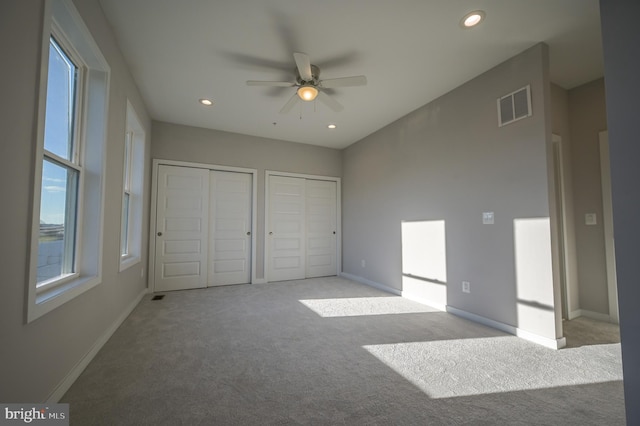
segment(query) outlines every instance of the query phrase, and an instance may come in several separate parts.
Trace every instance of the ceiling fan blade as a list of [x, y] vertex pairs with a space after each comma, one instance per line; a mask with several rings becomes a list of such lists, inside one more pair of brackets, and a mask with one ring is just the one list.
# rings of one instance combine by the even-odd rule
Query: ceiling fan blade
[[336, 112], [339, 112], [343, 110], [343, 106], [337, 101], [333, 98], [325, 93], [321, 91], [318, 94], [317, 99], [318, 99], [327, 106], [331, 109]]
[[287, 113], [298, 103], [299, 99], [299, 98], [296, 91], [293, 95], [283, 107], [280, 111], [281, 114], [285, 114]]
[[281, 87], [291, 87], [295, 86], [295, 83], [288, 82], [268, 81], [256, 81], [250, 80], [245, 83], [249, 86], [260, 86]]
[[313, 78], [311, 69], [311, 65], [310, 60], [308, 55], [304, 53], [293, 53], [294, 57], [298, 71], [302, 80], [307, 82], [312, 81]]
[[328, 88], [342, 87], [357, 86], [362, 86], [367, 84], [367, 80], [365, 76], [361, 75], [362, 76], [355, 76], [322, 80], [321, 87]]

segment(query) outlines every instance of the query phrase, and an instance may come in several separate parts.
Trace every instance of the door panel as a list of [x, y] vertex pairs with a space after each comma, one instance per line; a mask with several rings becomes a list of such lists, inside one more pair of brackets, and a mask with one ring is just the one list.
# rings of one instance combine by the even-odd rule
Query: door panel
[[269, 253], [268, 276], [270, 281], [277, 281], [299, 279], [305, 278], [305, 206], [306, 202], [305, 193], [305, 179], [300, 178], [277, 176], [269, 176], [269, 212], [268, 235]]
[[333, 181], [306, 180], [306, 225], [307, 229], [306, 242], [306, 278], [337, 275], [336, 261], [336, 231], [337, 207], [336, 192], [337, 184]]
[[211, 240], [211, 258], [209, 266], [209, 286], [251, 283], [251, 226], [252, 196], [251, 192], [252, 176], [246, 173], [212, 171], [210, 176], [211, 198], [210, 206], [211, 212], [210, 222], [212, 231]]
[[158, 169], [157, 188], [157, 207], [155, 243], [156, 249], [154, 291], [176, 290], [205, 287], [207, 279], [207, 266], [209, 195], [209, 171], [201, 169], [160, 165]]

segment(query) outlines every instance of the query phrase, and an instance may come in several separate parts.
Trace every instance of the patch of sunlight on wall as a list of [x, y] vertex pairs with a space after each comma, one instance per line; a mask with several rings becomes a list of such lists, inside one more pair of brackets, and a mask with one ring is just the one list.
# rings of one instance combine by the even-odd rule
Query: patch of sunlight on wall
[[362, 346], [366, 350], [433, 399], [487, 394], [618, 381], [623, 380], [620, 344], [597, 345], [556, 351], [525, 341], [514, 336], [476, 338]]
[[555, 324], [554, 299], [552, 264], [550, 218], [532, 218], [530, 219], [514, 219], [514, 228], [515, 263], [516, 281], [517, 313], [517, 327], [542, 336], [556, 339]]
[[426, 306], [406, 300], [397, 296], [390, 297], [370, 297], [348, 298], [320, 299], [300, 300], [300, 302], [320, 316], [323, 317], [342, 317], [397, 314], [418, 313], [434, 312], [435, 310]]
[[432, 220], [428, 221], [405, 221], [401, 222], [402, 230], [402, 296], [422, 302], [441, 310], [445, 310], [447, 302], [447, 290], [446, 237], [444, 220]]

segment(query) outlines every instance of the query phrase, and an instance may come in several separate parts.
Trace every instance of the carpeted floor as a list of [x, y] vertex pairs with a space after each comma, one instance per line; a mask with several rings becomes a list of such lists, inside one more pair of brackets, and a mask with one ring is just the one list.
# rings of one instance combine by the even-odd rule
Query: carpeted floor
[[576, 338], [566, 335], [570, 348], [554, 351], [506, 334], [342, 278], [332, 278], [203, 289], [167, 293], [163, 300], [152, 301], [149, 294], [116, 332], [60, 402], [70, 403], [71, 425], [397, 425], [625, 425], [620, 348], [610, 324], [594, 341], [588, 333], [588, 324], [576, 324]]

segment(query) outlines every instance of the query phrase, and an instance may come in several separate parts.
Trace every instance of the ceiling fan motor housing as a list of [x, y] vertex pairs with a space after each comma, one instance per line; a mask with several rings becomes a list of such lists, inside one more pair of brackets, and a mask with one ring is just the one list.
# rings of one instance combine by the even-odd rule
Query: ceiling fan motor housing
[[295, 70], [296, 77], [296, 81], [298, 85], [311, 85], [315, 86], [319, 84], [320, 80], [319, 79], [320, 70], [318, 66], [311, 64], [311, 68], [312, 80], [310, 81], [306, 81], [302, 80], [302, 79], [299, 72], [297, 68]]

